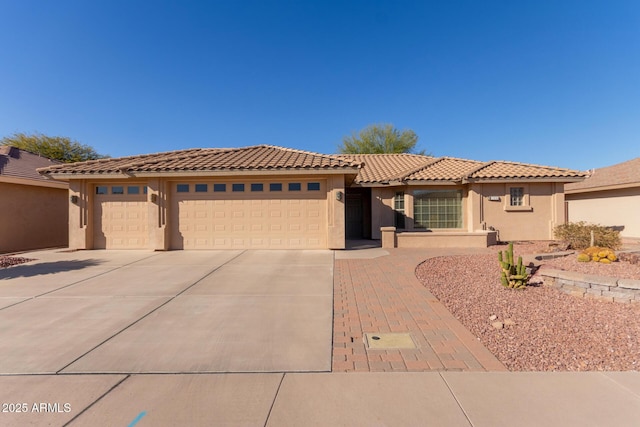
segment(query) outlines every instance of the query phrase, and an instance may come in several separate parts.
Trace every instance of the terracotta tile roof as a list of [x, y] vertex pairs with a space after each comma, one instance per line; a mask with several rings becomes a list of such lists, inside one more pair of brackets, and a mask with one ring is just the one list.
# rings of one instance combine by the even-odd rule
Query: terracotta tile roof
[[268, 145], [259, 145], [249, 147], [224, 149], [216, 148], [193, 149], [127, 157], [91, 161], [60, 165], [40, 170], [41, 174], [76, 174], [81, 175], [90, 174], [123, 173], [133, 174], [143, 172], [187, 172], [200, 171], [207, 172], [212, 171], [303, 170], [319, 169], [323, 170], [340, 169], [356, 169], [360, 163], [332, 156]]
[[43, 175], [59, 174], [72, 175], [131, 174], [144, 173], [246, 171], [309, 170], [350, 170], [358, 173], [355, 182], [361, 184], [380, 184], [396, 181], [414, 182], [429, 181], [460, 183], [466, 180], [552, 178], [572, 180], [586, 176], [581, 172], [558, 168], [510, 162], [484, 162], [446, 157], [437, 158], [412, 154], [388, 154], [326, 155], [268, 145], [259, 145], [241, 148], [206, 148], [182, 150], [168, 152], [57, 165], [38, 170]]
[[574, 178], [585, 177], [587, 173], [563, 168], [502, 161], [492, 161], [487, 163], [478, 169], [469, 174], [468, 178], [477, 179], [484, 179], [527, 178]]
[[640, 186], [640, 157], [614, 165], [593, 170], [588, 178], [583, 181], [565, 185], [565, 191], [568, 193], [578, 190], [596, 189], [601, 187], [624, 186]]
[[445, 181], [455, 181], [459, 180], [469, 172], [482, 165], [482, 162], [455, 158], [442, 157], [424, 167], [405, 177], [404, 180], [410, 180]]
[[570, 181], [587, 176], [583, 172], [561, 168], [502, 161], [483, 162], [471, 160], [446, 157], [437, 158], [425, 156], [406, 154], [371, 154], [351, 155], [344, 154], [336, 156], [343, 158], [356, 160], [363, 163], [355, 182], [361, 184], [387, 183], [391, 181], [417, 181], [461, 183], [466, 180], [527, 179], [566, 179]]
[[339, 154], [334, 156], [342, 159], [354, 161], [363, 165], [358, 174], [355, 182], [362, 183], [373, 183], [386, 182], [395, 178], [398, 178], [409, 173], [431, 161], [433, 157], [404, 153], [399, 154]]
[[0, 175], [36, 180], [46, 180], [36, 171], [39, 168], [60, 164], [60, 162], [53, 160], [13, 147], [2, 145], [0, 148]]

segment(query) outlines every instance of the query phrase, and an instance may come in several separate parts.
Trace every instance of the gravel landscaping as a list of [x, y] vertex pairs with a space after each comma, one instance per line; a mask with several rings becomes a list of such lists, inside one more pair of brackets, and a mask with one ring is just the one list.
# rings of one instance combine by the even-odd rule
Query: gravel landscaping
[[[535, 283], [524, 290], [512, 290], [504, 288], [499, 283], [500, 272], [496, 252], [507, 247], [501, 246], [489, 254], [432, 258], [419, 265], [415, 272], [418, 278], [510, 371], [589, 371], [640, 370], [640, 304], [627, 304], [578, 298]], [[640, 267], [624, 262], [609, 264], [579, 263], [570, 257], [543, 262], [551, 267], [599, 275], [612, 275], [640, 280]], [[514, 244], [514, 254], [519, 255], [544, 252], [545, 244]]]
[[614, 262], [610, 264], [606, 264], [595, 262], [578, 262], [576, 254], [568, 256], [544, 261], [543, 264], [546, 267], [563, 270], [580, 272], [586, 274], [601, 276], [607, 276], [628, 279], [635, 279], [640, 280], [640, 264], [631, 264], [627, 262]]
[[0, 268], [4, 268], [32, 261], [31, 259], [24, 258], [20, 257], [0, 256]]

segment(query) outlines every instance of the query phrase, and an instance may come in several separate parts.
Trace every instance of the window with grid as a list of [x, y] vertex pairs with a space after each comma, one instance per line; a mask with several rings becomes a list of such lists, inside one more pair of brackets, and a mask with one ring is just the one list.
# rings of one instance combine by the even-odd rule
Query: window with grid
[[522, 187], [510, 187], [510, 206], [524, 206], [524, 188]]
[[441, 228], [462, 228], [462, 191], [458, 190], [419, 190], [414, 192], [414, 228], [436, 229]]
[[405, 197], [404, 192], [396, 192], [394, 199], [395, 220], [394, 224], [396, 228], [403, 229], [405, 228]]

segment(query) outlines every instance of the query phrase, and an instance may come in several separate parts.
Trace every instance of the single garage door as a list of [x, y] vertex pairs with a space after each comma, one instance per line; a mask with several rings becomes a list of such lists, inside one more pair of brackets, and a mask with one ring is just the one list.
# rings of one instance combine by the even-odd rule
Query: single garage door
[[95, 187], [94, 204], [94, 249], [144, 249], [148, 247], [148, 209], [145, 185], [101, 185]]
[[171, 247], [177, 249], [327, 249], [327, 200], [326, 181], [322, 180], [304, 181], [250, 182], [225, 181], [220, 182], [172, 183], [172, 224]]

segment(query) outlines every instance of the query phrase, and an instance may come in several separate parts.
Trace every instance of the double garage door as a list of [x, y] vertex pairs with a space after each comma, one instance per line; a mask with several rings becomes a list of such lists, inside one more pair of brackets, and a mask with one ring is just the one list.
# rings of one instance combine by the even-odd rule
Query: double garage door
[[176, 183], [172, 184], [171, 211], [172, 222], [171, 245], [172, 249], [247, 249], [251, 248], [282, 249], [304, 248], [309, 249], [322, 249], [327, 247], [327, 215], [326, 182], [322, 181], [235, 182], [204, 182], [197, 183]]
[[[171, 249], [323, 249], [327, 247], [327, 202], [326, 180], [303, 181], [282, 181], [274, 182], [211, 182], [172, 182], [168, 210]], [[93, 217], [94, 231], [94, 248], [119, 249], [140, 249], [149, 248], [149, 209], [145, 185], [121, 185], [97, 185], [95, 189]]]

